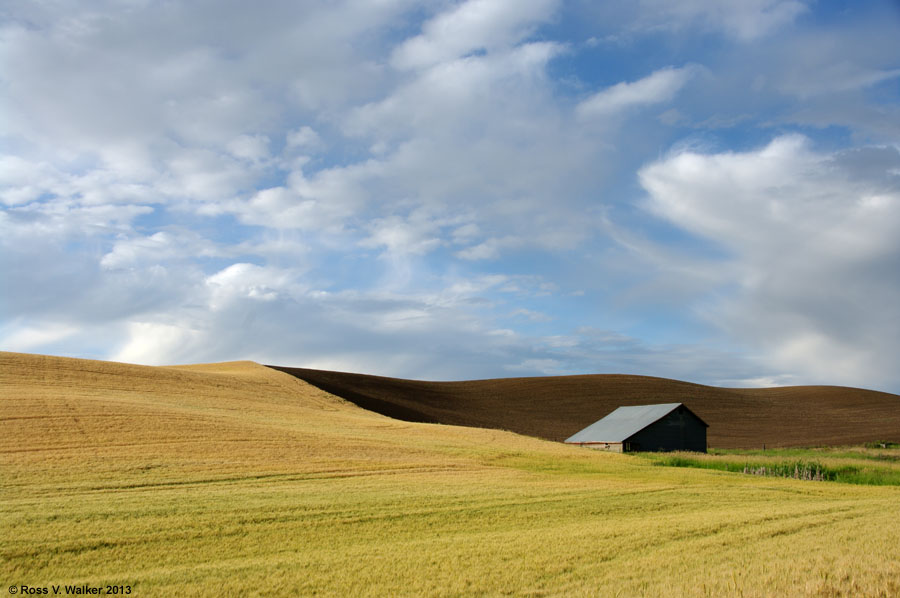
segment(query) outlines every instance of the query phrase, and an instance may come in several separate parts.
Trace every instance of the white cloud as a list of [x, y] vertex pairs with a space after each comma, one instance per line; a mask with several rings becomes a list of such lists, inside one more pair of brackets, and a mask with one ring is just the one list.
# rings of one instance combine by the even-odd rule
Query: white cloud
[[782, 75], [776, 85], [781, 92], [806, 99], [816, 96], [859, 90], [900, 77], [900, 69], [877, 69], [856, 64], [847, 60], [829, 62], [821, 59], [831, 57], [826, 55], [800, 65], [796, 65], [790, 70]]
[[675, 29], [694, 26], [713, 31], [720, 31], [745, 42], [756, 40], [792, 23], [796, 18], [808, 10], [807, 2], [795, 0], [742, 0], [738, 3], [727, 0], [683, 0], [676, 2], [664, 0], [641, 0], [640, 5], [642, 26], [663, 29]]
[[[539, 105], [546, 96], [546, 91], [541, 84], [546, 63], [561, 51], [561, 46], [551, 42], [533, 42], [483, 56], [470, 56], [446, 61], [419, 73], [407, 83], [395, 89], [385, 99], [369, 103], [352, 111], [345, 124], [345, 131], [352, 135], [377, 135], [381, 140], [399, 137], [427, 128], [434, 132], [461, 132], [459, 128], [467, 118], [476, 118], [478, 123], [486, 122], [495, 116], [496, 110], [506, 104], [517, 110], [530, 106], [526, 98], [511, 96], [514, 93], [534, 93], [531, 103]], [[462, 130], [474, 131], [474, 126], [470, 125]]]
[[8, 243], [17, 238], [23, 240], [33, 235], [48, 241], [57, 241], [69, 238], [114, 233], [130, 230], [132, 222], [139, 216], [152, 213], [153, 209], [149, 206], [104, 204], [98, 205], [82, 205], [74, 200], [56, 199], [42, 202], [35, 202], [22, 206], [17, 206], [6, 211], [6, 216], [0, 223]]
[[64, 324], [56, 325], [45, 323], [41, 325], [33, 326], [12, 327], [13, 331], [2, 335], [3, 350], [18, 352], [29, 352], [46, 345], [56, 343], [77, 333], [79, 329], [71, 325]]
[[548, 322], [553, 320], [554, 318], [550, 315], [523, 308], [520, 308], [513, 311], [510, 315], [514, 317], [522, 317], [534, 322]]
[[437, 223], [427, 218], [412, 218], [404, 219], [398, 216], [377, 219], [368, 224], [368, 228], [370, 232], [369, 236], [360, 242], [361, 247], [384, 247], [388, 253], [414, 255], [419, 255], [427, 253], [441, 245], [442, 241], [438, 236]]
[[263, 267], [248, 263], [236, 263], [206, 278], [206, 284], [210, 291], [209, 308], [214, 311], [220, 311], [228, 307], [232, 302], [248, 299], [259, 301], [273, 301], [280, 298], [289, 298], [292, 293], [298, 291], [293, 281], [295, 274], [288, 270], [284, 270], [272, 267]]
[[646, 77], [636, 81], [620, 83], [596, 93], [580, 103], [576, 108], [579, 118], [610, 118], [629, 108], [658, 104], [670, 101], [697, 71], [699, 67], [689, 65], [681, 68], [668, 67], [654, 72]]
[[496, 334], [471, 312], [472, 305], [485, 305], [478, 297], [487, 292], [527, 293], [528, 280], [519, 280], [519, 289], [500, 289], [508, 280], [504, 277], [486, 277], [432, 292], [387, 290], [326, 292], [304, 285], [301, 271], [237, 262], [205, 278], [205, 284], [193, 290], [191, 299], [179, 308], [139, 315], [122, 323], [125, 340], [112, 359], [153, 364], [224, 360], [239, 356], [269, 363], [296, 365], [347, 364], [346, 369], [362, 369], [366, 363], [374, 372], [415, 377], [455, 377], [465, 367], [476, 375], [490, 371], [482, 359], [487, 352], [502, 361], [512, 353], [528, 351], [526, 340]]
[[161, 257], [172, 257], [178, 254], [178, 250], [172, 245], [172, 239], [170, 234], [162, 231], [144, 238], [118, 240], [114, 244], [112, 250], [101, 258], [100, 265], [105, 268], [116, 268], [136, 263], [147, 255], [157, 259]]
[[367, 161], [362, 163], [320, 170], [308, 176], [299, 168], [294, 169], [288, 177], [287, 185], [258, 190], [249, 200], [241, 200], [216, 205], [216, 209], [235, 213], [242, 222], [276, 229], [296, 229], [319, 233], [338, 234], [364, 209], [370, 196], [366, 183], [373, 178], [377, 178], [382, 167], [379, 162]]
[[567, 365], [559, 359], [545, 358], [543, 359], [524, 359], [521, 363], [509, 365], [504, 369], [514, 373], [523, 372], [533, 375], [537, 373], [544, 376], [556, 376], [568, 374]]
[[545, 21], [557, 7], [558, 0], [467, 0], [425, 23], [422, 34], [409, 39], [393, 52], [392, 63], [396, 68], [403, 69], [428, 67], [443, 62], [451, 61], [478, 50], [492, 50], [513, 45], [525, 37], [537, 23]]
[[[290, 176], [292, 191], [315, 203], [284, 205], [278, 214], [270, 210], [274, 226], [290, 226], [300, 205], [309, 219], [315, 211], [330, 228], [341, 224], [364, 235], [361, 246], [390, 246], [395, 253], [403, 248], [418, 255], [445, 244], [465, 244], [458, 255], [478, 259], [500, 255], [499, 251], [534, 244], [556, 248], [577, 243], [591, 223], [578, 205], [578, 195], [567, 192], [580, 180], [597, 176], [592, 159], [592, 142], [553, 104], [546, 75], [547, 62], [559, 51], [558, 44], [539, 42], [442, 63], [419, 72], [384, 97], [352, 111], [345, 124], [345, 132], [379, 148], [377, 158], [307, 175], [296, 171]], [[267, 215], [246, 211], [242, 217], [247, 222], [258, 222]], [[545, 213], [543, 201], [552, 196], [558, 207], [552, 214]], [[478, 227], [469, 226], [463, 236], [455, 231], [478, 220]], [[402, 220], [406, 228], [402, 235], [397, 223]], [[409, 213], [417, 214], [414, 222], [406, 221]], [[332, 215], [325, 219], [325, 206]]]
[[[816, 153], [802, 138], [785, 137], [755, 153], [701, 152], [695, 148], [757, 138], [752, 126], [815, 125], [814, 135], [840, 145], [833, 126], [846, 127], [847, 138], [896, 142], [896, 38], [888, 24], [861, 17], [850, 27], [800, 19], [805, 5], [790, 1], [563, 3], [553, 0], [445, 0], [426, 6], [411, 0], [304, 2], [274, 0], [263, 5], [194, 3], [16, 3], [0, 35], [3, 72], [4, 157], [0, 158], [1, 341], [43, 350], [156, 363], [248, 358], [295, 365], [324, 364], [409, 376], [498, 376], [507, 366], [568, 371], [636, 371], [712, 380], [794, 380], [789, 369], [812, 376], [807, 353], [848, 364], [841, 372], [891, 370], [866, 347], [892, 349], [884, 340], [893, 323], [877, 329], [862, 315], [856, 333], [842, 314], [886, 312], [896, 289], [890, 241], [895, 225], [897, 159], [891, 146], [831, 154]], [[671, 341], [657, 324], [671, 317], [673, 330], [703, 337], [688, 315], [701, 310], [739, 343], [750, 342], [783, 362], [778, 367]], [[659, 216], [707, 242], [683, 242], [684, 234], [632, 208], [635, 168], [671, 144], [686, 126], [699, 133], [643, 173]], [[638, 69], [650, 75], [603, 89], [572, 109], [591, 81]], [[622, 313], [621, 330], [600, 334], [574, 328], [592, 320], [613, 329]], [[610, 126], [651, 107], [666, 116], [628, 119], [628, 127]], [[829, 300], [811, 300], [806, 288], [827, 287]], [[731, 38], [686, 42], [703, 30]], [[581, 18], [592, 10], [617, 16], [610, 21]], [[736, 259], [726, 262], [708, 246], [724, 246]]]
[[202, 257], [220, 256], [228, 252], [196, 234], [188, 231], [160, 231], [147, 236], [122, 234], [113, 242], [111, 250], [101, 257], [99, 264], [103, 269], [144, 268], [173, 261], [180, 261]]
[[49, 165], [45, 163], [34, 163], [17, 156], [5, 155], [0, 157], [0, 200], [3, 204], [10, 205], [24, 204], [38, 199], [47, 189], [49, 181], [59, 178], [59, 174]]
[[[103, 178], [91, 191], [108, 195], [142, 193], [150, 204], [186, 199], [209, 201], [226, 200], [245, 191], [253, 182], [268, 175], [269, 140], [284, 135], [285, 121], [310, 120], [309, 106], [335, 109], [370, 93], [382, 76], [368, 54], [372, 47], [360, 39], [362, 32], [376, 41], [394, 16], [408, 8], [408, 2], [344, 2], [316, 4], [274, 1], [247, 16], [242, 5], [216, 6], [216, 19], [208, 18], [209, 5], [173, 2], [164, 11], [152, 4], [101, 6], [96, 3], [45, 6], [22, 4], [12, 9], [2, 35], [5, 88], [0, 107], [4, 115], [6, 140], [38, 157], [29, 171], [16, 164], [17, 180], [3, 193], [4, 201], [21, 203], [61, 191], [55, 187]], [[307, 145], [315, 142], [313, 129], [300, 127]], [[303, 107], [288, 101], [302, 87]]]
[[269, 157], [269, 150], [268, 148], [270, 141], [268, 137], [264, 135], [240, 135], [227, 143], [226, 147], [231, 154], [236, 158], [249, 160], [253, 162], [259, 162]]
[[315, 149], [319, 147], [321, 143], [321, 139], [317, 132], [312, 128], [308, 126], [303, 126], [299, 128], [288, 132], [286, 136], [286, 143], [288, 147], [306, 149]]
[[523, 239], [513, 236], [507, 236], [500, 238], [490, 238], [478, 244], [467, 247], [456, 252], [457, 257], [467, 260], [489, 260], [498, 258], [504, 249], [519, 247], [523, 245], [525, 241]]
[[900, 153], [894, 148], [881, 148], [881, 168], [858, 159], [854, 151], [823, 154], [813, 151], [803, 136], [778, 137], [763, 149], [742, 153], [700, 154], [685, 150], [642, 168], [639, 179], [649, 194], [648, 208], [679, 226], [728, 248], [732, 256], [722, 286], [734, 285], [735, 291], [713, 307], [707, 316], [736, 338], [745, 340], [769, 356], [768, 363], [775, 371], [795, 372], [797, 380], [873, 386], [898, 383], [897, 374], [890, 364], [899, 349], [900, 320], [896, 306], [900, 303], [900, 180], [889, 171], [900, 162]]
[[178, 363], [177, 358], [183, 355], [186, 347], [194, 348], [204, 336], [201, 331], [192, 329], [186, 326], [153, 322], [132, 322], [127, 325], [127, 340], [121, 348], [110, 358], [115, 361], [151, 365], [174, 365]]

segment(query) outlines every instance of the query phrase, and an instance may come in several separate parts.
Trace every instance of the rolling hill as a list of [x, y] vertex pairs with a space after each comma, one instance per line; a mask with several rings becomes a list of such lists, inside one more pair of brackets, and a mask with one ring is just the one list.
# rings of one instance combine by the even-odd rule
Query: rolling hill
[[366, 409], [406, 421], [427, 422], [507, 430], [544, 439], [561, 441], [622, 405], [683, 402], [709, 424], [708, 446], [719, 448], [743, 448], [846, 445], [885, 440], [900, 442], [900, 395], [839, 386], [803, 386], [757, 389], [734, 389], [713, 387], [661, 378], [629, 375], [592, 375], [497, 379], [454, 382], [430, 382], [309, 369], [272, 366]]
[[14, 594], [51, 594], [65, 586], [138, 596], [649, 596], [689, 598], [708, 596], [900, 596], [900, 528], [895, 524], [900, 488], [766, 478], [715, 471], [659, 467], [642, 457], [604, 453], [493, 429], [404, 422], [368, 411], [290, 375], [250, 362], [160, 367], [0, 352], [0, 530], [0, 576]]

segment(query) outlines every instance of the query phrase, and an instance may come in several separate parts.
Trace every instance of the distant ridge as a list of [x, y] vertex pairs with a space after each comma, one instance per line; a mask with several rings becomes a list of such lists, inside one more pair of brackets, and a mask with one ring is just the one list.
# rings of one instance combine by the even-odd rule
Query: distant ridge
[[871, 390], [833, 386], [802, 386], [756, 389], [734, 389], [714, 387], [661, 378], [629, 375], [591, 375], [497, 379], [454, 382], [428, 382], [312, 369], [271, 366], [369, 410], [402, 420], [501, 429], [556, 441], [562, 440], [621, 406], [682, 401], [709, 424], [708, 445], [717, 448], [744, 448], [848, 445], [883, 440], [900, 442], [900, 396]]

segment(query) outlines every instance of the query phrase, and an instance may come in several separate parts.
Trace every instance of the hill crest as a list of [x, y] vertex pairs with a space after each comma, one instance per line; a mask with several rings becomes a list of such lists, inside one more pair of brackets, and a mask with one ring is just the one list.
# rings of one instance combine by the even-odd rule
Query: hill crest
[[452, 382], [431, 382], [313, 369], [270, 366], [372, 411], [401, 420], [501, 429], [559, 442], [623, 405], [683, 402], [709, 424], [709, 446], [719, 448], [747, 448], [805, 446], [838, 446], [883, 440], [900, 441], [900, 396], [883, 392], [838, 386], [801, 386], [752, 389], [721, 388], [656, 377], [619, 374], [608, 374], [523, 378], [505, 378]]

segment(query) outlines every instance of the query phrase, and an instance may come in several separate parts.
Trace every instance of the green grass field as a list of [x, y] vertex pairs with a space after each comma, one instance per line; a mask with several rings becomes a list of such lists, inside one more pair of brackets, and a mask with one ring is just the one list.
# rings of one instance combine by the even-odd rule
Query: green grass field
[[641, 457], [608, 454], [492, 430], [400, 422], [366, 412], [281, 373], [250, 363], [173, 368], [155, 368], [0, 353], [2, 492], [0, 581], [8, 586], [50, 587], [59, 584], [130, 586], [133, 596], [726, 596], [895, 597], [900, 595], [900, 527], [897, 523], [900, 488], [797, 481], [695, 469], [660, 467]]
[[699, 468], [773, 477], [785, 477], [816, 481], [827, 481], [851, 484], [900, 486], [900, 447], [885, 442], [873, 446], [801, 448], [783, 448], [764, 450], [713, 449], [706, 455], [695, 453], [643, 453], [639, 456], [661, 466]]

